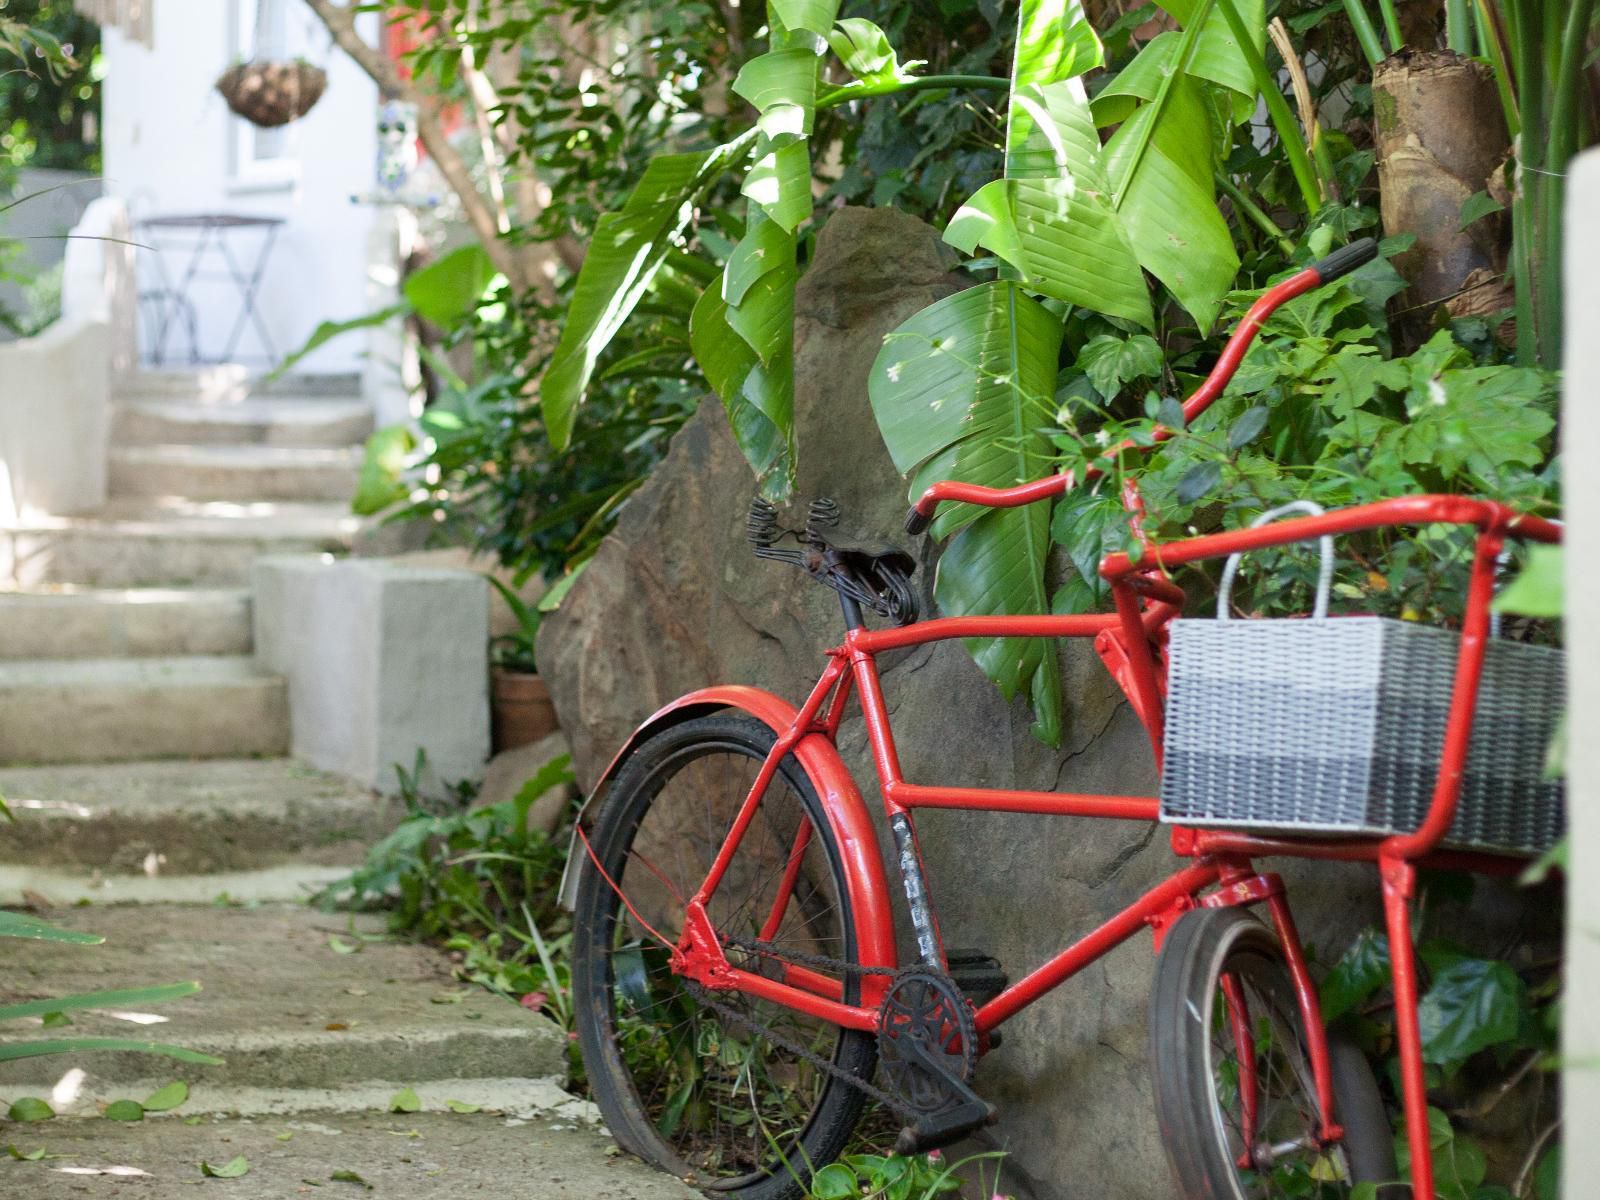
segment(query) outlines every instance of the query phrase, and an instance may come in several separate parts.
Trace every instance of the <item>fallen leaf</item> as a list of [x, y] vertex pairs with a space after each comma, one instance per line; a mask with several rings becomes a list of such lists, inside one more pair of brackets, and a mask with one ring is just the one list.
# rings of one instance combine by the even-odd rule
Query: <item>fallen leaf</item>
[[287, 1142], [291, 1140], [294, 1135], [293, 1131], [285, 1131], [275, 1135], [275, 1140], [282, 1142]]
[[45, 1158], [46, 1151], [43, 1147], [28, 1153], [23, 1153], [15, 1145], [7, 1145], [5, 1149], [7, 1154], [12, 1158], [19, 1161], [37, 1162]]
[[165, 1112], [177, 1108], [188, 1099], [189, 1091], [187, 1083], [180, 1080], [166, 1085], [155, 1092], [143, 1102], [144, 1110], [152, 1112]]
[[336, 1182], [344, 1182], [357, 1184], [368, 1190], [373, 1190], [372, 1185], [367, 1182], [360, 1175], [353, 1171], [342, 1169], [333, 1172], [330, 1176], [330, 1180]]
[[240, 1178], [249, 1172], [250, 1165], [244, 1156], [237, 1156], [221, 1166], [215, 1167], [203, 1160], [199, 1164], [202, 1175], [211, 1178]]
[[205, 1119], [203, 1116], [195, 1116], [184, 1119], [183, 1124], [187, 1126], [195, 1126], [203, 1123]]
[[347, 1031], [349, 1027], [348, 1023], [338, 1022], [332, 1022], [325, 1025], [325, 1030], [330, 1031]]
[[346, 993], [353, 996], [362, 997], [370, 995], [370, 992], [366, 989], [358, 987], [349, 987], [344, 989]]
[[449, 1004], [461, 1004], [465, 998], [465, 993], [460, 991], [446, 991], [438, 993], [429, 998], [431, 1003], [440, 1005]]
[[69, 1026], [73, 1024], [72, 1020], [63, 1012], [52, 1012], [43, 1014], [42, 1021], [42, 1027], [48, 1029]]
[[105, 1109], [103, 1115], [108, 1120], [127, 1122], [135, 1122], [143, 1120], [145, 1113], [144, 1107], [136, 1101], [125, 1099], [111, 1102]]
[[24, 1097], [11, 1104], [7, 1115], [10, 1120], [20, 1122], [36, 1122], [52, 1119], [55, 1115], [54, 1110], [43, 1100], [33, 1097]]
[[414, 1089], [407, 1087], [398, 1092], [391, 1098], [389, 1111], [401, 1113], [413, 1113], [421, 1111], [421, 1102]]
[[336, 935], [330, 935], [328, 939], [329, 948], [338, 954], [347, 955], [357, 953], [360, 949], [359, 945], [348, 942]]
[[468, 1114], [480, 1112], [480, 1106], [452, 1099], [447, 1099], [445, 1103], [447, 1108], [452, 1112], [463, 1114]]

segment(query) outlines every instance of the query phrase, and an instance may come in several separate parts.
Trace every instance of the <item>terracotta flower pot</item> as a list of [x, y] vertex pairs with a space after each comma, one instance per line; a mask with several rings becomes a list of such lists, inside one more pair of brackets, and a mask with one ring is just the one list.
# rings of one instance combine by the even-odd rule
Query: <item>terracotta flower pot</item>
[[495, 753], [533, 743], [558, 730], [555, 711], [544, 681], [537, 675], [496, 667], [492, 674], [492, 748]]

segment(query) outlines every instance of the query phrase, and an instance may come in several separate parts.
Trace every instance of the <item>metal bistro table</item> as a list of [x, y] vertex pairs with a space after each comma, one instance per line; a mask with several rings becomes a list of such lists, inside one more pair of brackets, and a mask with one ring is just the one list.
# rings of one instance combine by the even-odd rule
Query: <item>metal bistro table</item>
[[[188, 327], [191, 363], [232, 361], [247, 325], [252, 326], [269, 363], [279, 357], [256, 307], [256, 297], [279, 232], [285, 222], [283, 218], [235, 214], [180, 214], [155, 217], [141, 221], [138, 227], [158, 250], [153, 259], [160, 288], [140, 297], [151, 301], [157, 316], [151, 356], [156, 366], [166, 362], [167, 346], [176, 320], [182, 318]], [[240, 311], [219, 358], [202, 360], [198, 343], [196, 311], [189, 293], [195, 282], [231, 282], [236, 286], [240, 299]], [[189, 256], [175, 285], [164, 260], [169, 248], [179, 254], [186, 248]], [[260, 233], [253, 260], [244, 249], [233, 245], [240, 234]], [[224, 269], [205, 270], [208, 261], [220, 258]]]

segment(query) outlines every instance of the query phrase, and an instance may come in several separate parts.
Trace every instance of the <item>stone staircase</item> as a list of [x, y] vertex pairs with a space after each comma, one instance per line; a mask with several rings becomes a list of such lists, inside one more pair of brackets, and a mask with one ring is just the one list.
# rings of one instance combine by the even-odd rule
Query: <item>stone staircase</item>
[[385, 825], [381, 806], [360, 790], [289, 763], [288, 697], [284, 680], [260, 668], [254, 658], [248, 584], [253, 560], [267, 553], [349, 552], [362, 526], [348, 511], [372, 414], [352, 389], [253, 395], [238, 372], [143, 372], [128, 379], [116, 399], [108, 480], [111, 499], [97, 512], [34, 521], [4, 533], [10, 575], [0, 596], [0, 791], [26, 812], [0, 854], [0, 903], [31, 885], [48, 895], [93, 886], [113, 894], [162, 893], [164, 873], [252, 872], [292, 863], [296, 871], [333, 864], [326, 847], [345, 842], [350, 854]]

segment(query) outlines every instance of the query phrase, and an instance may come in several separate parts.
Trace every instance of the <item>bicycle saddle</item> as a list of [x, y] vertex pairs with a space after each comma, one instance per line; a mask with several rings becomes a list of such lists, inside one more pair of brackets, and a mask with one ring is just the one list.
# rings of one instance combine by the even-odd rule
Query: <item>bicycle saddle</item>
[[[860, 542], [839, 538], [831, 532], [839, 519], [839, 508], [831, 499], [819, 498], [810, 504], [803, 530], [779, 530], [775, 506], [758, 495], [752, 500], [746, 523], [746, 535], [757, 557], [791, 563], [852, 601], [903, 626], [917, 620], [918, 612], [917, 598], [909, 583], [917, 562], [910, 553], [892, 544]], [[793, 537], [799, 547], [778, 549], [774, 544], [783, 537]]]

